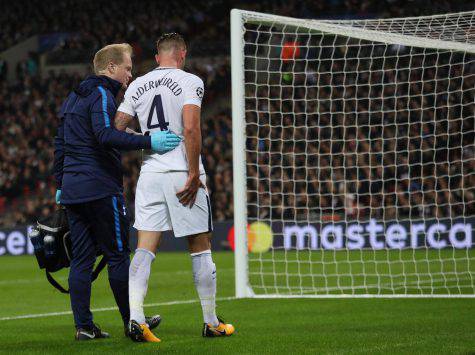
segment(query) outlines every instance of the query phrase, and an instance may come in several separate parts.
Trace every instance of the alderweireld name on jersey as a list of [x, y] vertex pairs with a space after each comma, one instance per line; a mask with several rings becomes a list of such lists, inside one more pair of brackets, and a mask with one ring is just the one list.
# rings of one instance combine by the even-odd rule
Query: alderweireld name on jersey
[[136, 89], [136, 94], [131, 96], [135, 103], [143, 94], [151, 89], [156, 88], [160, 86], [164, 86], [168, 88], [176, 96], [181, 94], [183, 90], [182, 89], [177, 82], [172, 79], [167, 77], [162, 78], [154, 81], [150, 81], [145, 83], [141, 86]]

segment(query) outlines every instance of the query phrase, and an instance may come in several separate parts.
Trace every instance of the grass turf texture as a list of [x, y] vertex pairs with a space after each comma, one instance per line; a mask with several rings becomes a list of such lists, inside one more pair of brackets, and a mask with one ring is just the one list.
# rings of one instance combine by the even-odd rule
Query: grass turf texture
[[[73, 340], [74, 330], [71, 314], [24, 319], [1, 320], [0, 325], [0, 352], [57, 353], [128, 353], [149, 352], [202, 354], [207, 353], [322, 353], [345, 354], [388, 353], [469, 353], [475, 351], [475, 299], [255, 299], [218, 301], [218, 312], [237, 327], [237, 333], [230, 338], [205, 339], [200, 336], [202, 322], [200, 306], [198, 302], [146, 307], [146, 314], [161, 314], [164, 320], [157, 335], [163, 340], [160, 344], [137, 344], [124, 337], [119, 315], [117, 310], [95, 312], [95, 321], [112, 334], [110, 339], [79, 343]], [[34, 257], [11, 257], [1, 256], [0, 261], [1, 272], [0, 285], [0, 318], [21, 315], [69, 311], [69, 298], [52, 288], [38, 269]], [[186, 253], [161, 253], [154, 262], [146, 304], [197, 300], [191, 276], [191, 263]], [[226, 253], [213, 253], [218, 270], [218, 297], [229, 297], [234, 295], [233, 254]], [[99, 308], [115, 306], [109, 287], [105, 270], [93, 286], [92, 307]], [[56, 273], [62, 283], [66, 283], [66, 272]]]
[[292, 250], [288, 251], [276, 250], [260, 254], [249, 254], [249, 273], [251, 284], [256, 294], [265, 294], [276, 293], [281, 294], [324, 295], [353, 294], [357, 295], [366, 294], [450, 294], [457, 295], [474, 293], [475, 251], [470, 249], [450, 249], [438, 250], [425, 248], [414, 250], [410, 249], [400, 250], [391, 249], [381, 250], [312, 250]]

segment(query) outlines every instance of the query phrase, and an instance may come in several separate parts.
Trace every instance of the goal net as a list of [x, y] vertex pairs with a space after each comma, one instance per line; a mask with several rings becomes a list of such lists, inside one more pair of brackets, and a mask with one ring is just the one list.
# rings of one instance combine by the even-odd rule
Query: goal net
[[475, 134], [474, 128], [475, 54], [475, 11], [426, 17], [376, 20], [322, 21], [290, 18], [233, 9], [231, 16], [232, 58], [233, 136], [236, 282], [236, 297], [473, 297], [475, 289], [474, 231], [475, 223]]

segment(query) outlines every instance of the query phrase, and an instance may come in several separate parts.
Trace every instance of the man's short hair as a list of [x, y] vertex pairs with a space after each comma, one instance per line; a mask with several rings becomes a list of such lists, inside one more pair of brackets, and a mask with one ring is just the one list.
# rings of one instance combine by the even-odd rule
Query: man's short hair
[[186, 49], [186, 44], [183, 38], [180, 34], [176, 33], [166, 33], [168, 34], [164, 34], [158, 39], [156, 44], [157, 48], [157, 53], [163, 52], [164, 51], [168, 51], [174, 49], [180, 50], [182, 49]]
[[97, 51], [94, 57], [93, 63], [94, 67], [94, 72], [97, 74], [106, 69], [109, 63], [112, 62], [116, 64], [122, 64], [124, 60], [124, 54], [128, 54], [132, 56], [133, 51], [131, 46], [127, 43], [122, 43], [120, 44], [114, 44], [108, 45]]

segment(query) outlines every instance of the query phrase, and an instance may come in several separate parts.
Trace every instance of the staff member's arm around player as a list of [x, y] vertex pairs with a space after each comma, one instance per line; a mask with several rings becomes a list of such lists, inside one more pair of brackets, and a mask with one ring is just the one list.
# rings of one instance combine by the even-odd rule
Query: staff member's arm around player
[[[54, 171], [58, 188], [57, 201], [66, 207], [71, 232], [72, 256], [69, 277], [70, 296], [76, 331], [76, 340], [87, 340], [108, 337], [107, 333], [100, 330], [94, 323], [90, 307], [91, 285], [91, 276], [98, 246], [107, 259], [108, 265], [109, 284], [112, 290], [124, 324], [128, 324], [130, 316], [128, 297], [128, 272], [130, 261], [129, 257], [128, 236], [129, 224], [125, 202], [123, 196], [121, 155], [119, 150], [148, 149], [162, 153], [168, 152], [176, 147], [182, 139], [170, 132], [155, 132], [150, 136], [138, 136], [115, 130], [113, 121], [117, 108], [115, 98], [121, 88], [125, 88], [131, 78], [132, 62], [131, 58], [132, 50], [129, 44], [113, 44], [105, 47], [98, 51], [94, 58], [94, 68], [96, 75], [89, 76], [70, 94], [62, 106], [58, 131], [55, 141], [55, 154]], [[160, 317], [149, 319], [150, 327], [157, 326]]]

